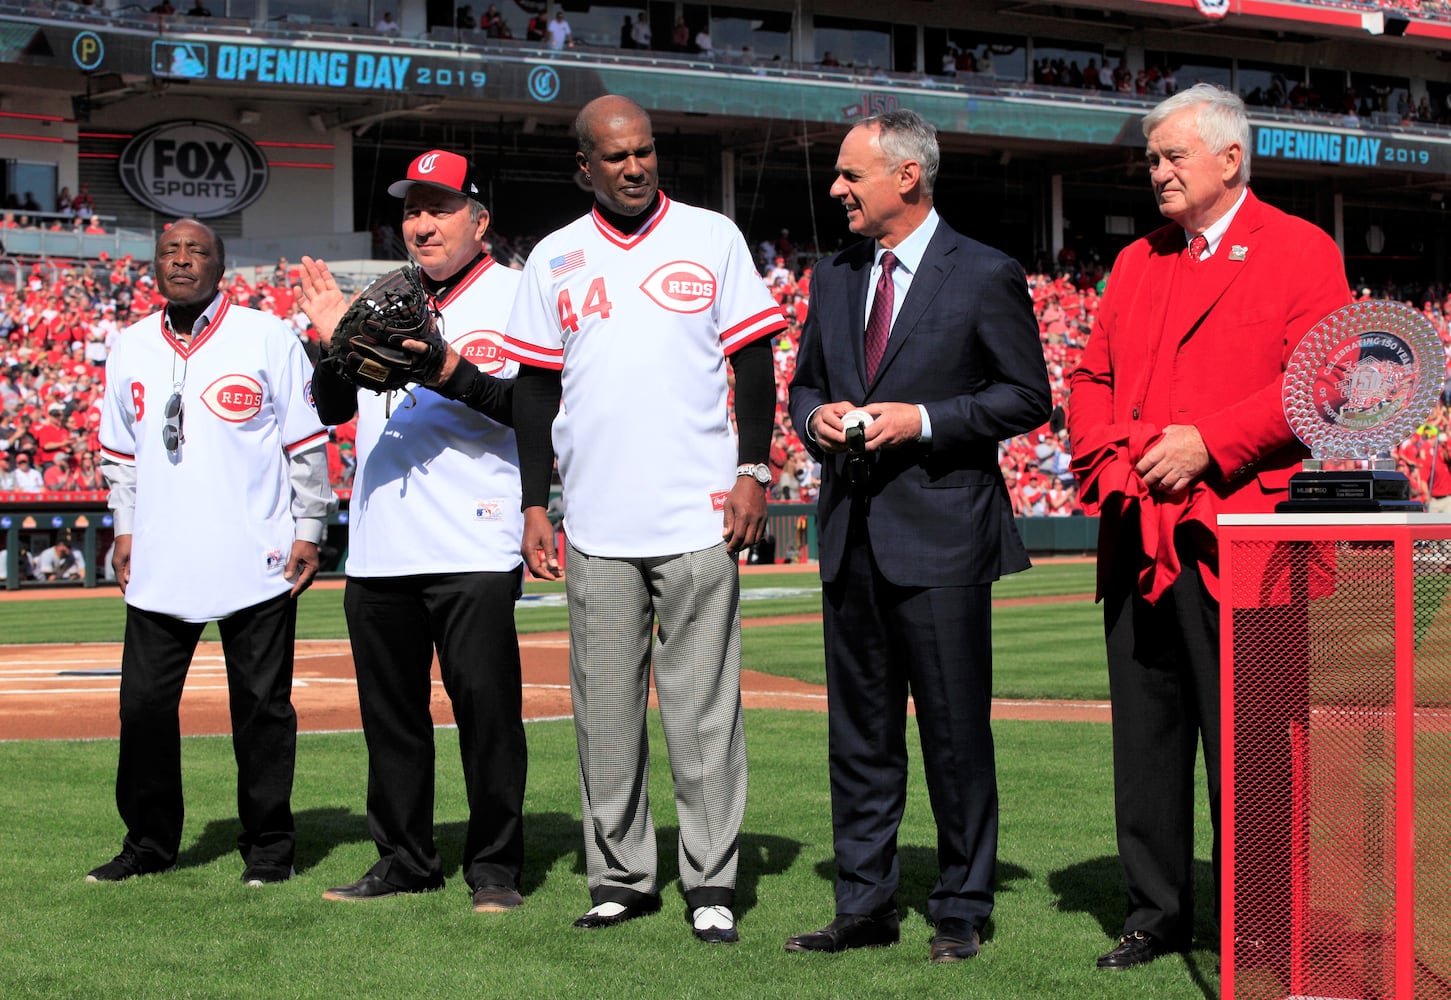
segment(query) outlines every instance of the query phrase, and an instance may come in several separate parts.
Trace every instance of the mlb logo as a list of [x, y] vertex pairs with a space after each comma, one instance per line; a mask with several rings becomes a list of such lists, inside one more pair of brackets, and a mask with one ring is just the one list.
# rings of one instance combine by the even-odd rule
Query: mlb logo
[[475, 519], [481, 521], [499, 521], [502, 516], [502, 504], [497, 500], [484, 500], [476, 503], [475, 514]]
[[283, 564], [283, 555], [281, 551], [275, 549], [270, 551], [266, 555], [266, 566], [269, 571], [274, 571]]

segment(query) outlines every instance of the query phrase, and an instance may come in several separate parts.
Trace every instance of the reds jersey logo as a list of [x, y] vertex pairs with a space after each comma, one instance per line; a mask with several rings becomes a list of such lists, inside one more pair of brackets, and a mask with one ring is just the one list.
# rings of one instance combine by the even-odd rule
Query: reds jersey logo
[[498, 373], [504, 366], [506, 359], [503, 347], [504, 338], [501, 332], [490, 330], [474, 330], [464, 335], [456, 341], [452, 345], [461, 357], [471, 362], [483, 373], [493, 375]]
[[240, 374], [229, 374], [217, 379], [201, 393], [201, 398], [206, 407], [219, 418], [227, 422], [242, 423], [258, 415], [263, 405], [263, 392], [261, 384], [254, 378]]
[[639, 287], [656, 304], [667, 310], [680, 313], [697, 313], [709, 308], [715, 299], [717, 286], [716, 280], [711, 272], [697, 263], [682, 260], [665, 264], [650, 274]]

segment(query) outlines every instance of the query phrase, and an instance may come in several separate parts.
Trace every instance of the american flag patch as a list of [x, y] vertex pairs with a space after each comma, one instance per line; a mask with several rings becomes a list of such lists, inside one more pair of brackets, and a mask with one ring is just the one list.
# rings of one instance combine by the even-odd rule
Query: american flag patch
[[550, 259], [551, 278], [557, 278], [564, 274], [584, 266], [585, 262], [585, 255], [583, 249], [577, 249], [566, 254]]

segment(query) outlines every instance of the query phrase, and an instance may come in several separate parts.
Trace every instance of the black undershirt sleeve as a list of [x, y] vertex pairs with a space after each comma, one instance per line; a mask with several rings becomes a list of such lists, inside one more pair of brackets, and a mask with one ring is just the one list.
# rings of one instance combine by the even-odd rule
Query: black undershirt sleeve
[[735, 378], [735, 414], [738, 436], [738, 461], [743, 464], [762, 464], [768, 460], [775, 410], [775, 385], [770, 336], [763, 336], [737, 350], [730, 358]]
[[548, 506], [554, 458], [552, 439], [552, 423], [558, 412], [562, 394], [562, 377], [560, 371], [526, 365], [521, 367], [513, 392], [513, 422], [516, 432], [522, 491], [521, 509]]
[[323, 364], [314, 367], [313, 392], [318, 416], [321, 422], [329, 426], [335, 426], [348, 422], [357, 412], [357, 388]]
[[506, 426], [513, 426], [513, 399], [514, 379], [500, 379], [482, 372], [470, 361], [460, 358], [454, 372], [446, 381], [432, 389], [446, 398], [462, 402], [470, 408]]

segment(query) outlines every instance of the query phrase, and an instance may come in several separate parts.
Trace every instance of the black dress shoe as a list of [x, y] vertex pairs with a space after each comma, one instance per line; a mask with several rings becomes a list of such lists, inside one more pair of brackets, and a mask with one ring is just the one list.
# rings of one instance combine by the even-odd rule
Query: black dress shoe
[[424, 883], [411, 886], [403, 886], [388, 882], [370, 872], [352, 884], [328, 889], [322, 893], [322, 899], [332, 901], [364, 901], [385, 898], [401, 894], [409, 894], [430, 892], [442, 889], [445, 884], [444, 878], [440, 875]]
[[474, 912], [481, 913], [507, 912], [523, 906], [524, 901], [522, 895], [511, 886], [493, 884], [482, 885], [473, 890], [471, 899]]
[[1135, 931], [1122, 936], [1117, 946], [1109, 952], [1099, 957], [1096, 962], [1097, 968], [1120, 970], [1132, 968], [1152, 961], [1167, 951], [1160, 948], [1153, 938], [1139, 931]]
[[980, 949], [980, 934], [968, 921], [958, 918], [944, 918], [937, 922], [930, 948], [930, 961], [934, 963], [950, 963], [972, 958], [978, 954]]
[[624, 910], [612, 915], [606, 915], [587, 912], [573, 922], [573, 926], [582, 929], [598, 929], [616, 926], [631, 920], [658, 912], [661, 904], [657, 896], [644, 902], [633, 904], [619, 904], [624, 906]]
[[889, 946], [899, 941], [900, 932], [898, 917], [894, 912], [881, 917], [853, 914], [838, 915], [831, 923], [821, 930], [791, 937], [785, 942], [785, 950], [792, 952], [838, 952], [855, 948]]

